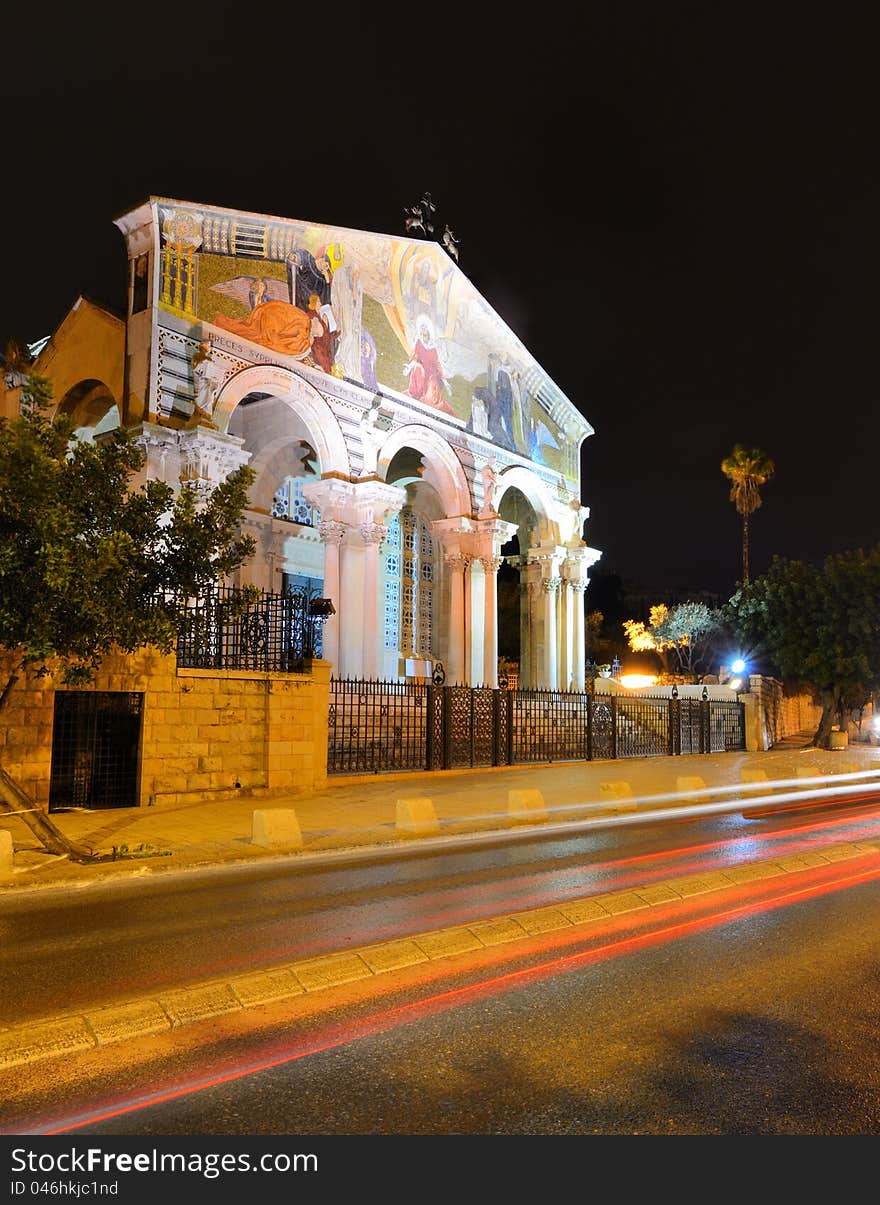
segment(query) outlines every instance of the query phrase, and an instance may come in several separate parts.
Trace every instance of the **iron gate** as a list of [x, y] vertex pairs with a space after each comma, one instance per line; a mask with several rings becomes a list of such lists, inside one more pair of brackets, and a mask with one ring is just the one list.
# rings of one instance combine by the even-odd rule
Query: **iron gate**
[[733, 751], [745, 748], [743, 703], [735, 702], [534, 690], [497, 690], [487, 687], [441, 686], [369, 680], [333, 680], [330, 687], [328, 773], [341, 773], [416, 770]]
[[49, 806], [51, 811], [69, 807], [104, 808], [135, 806], [138, 801], [138, 771], [143, 695], [138, 693], [82, 691], [57, 691], [55, 698]]

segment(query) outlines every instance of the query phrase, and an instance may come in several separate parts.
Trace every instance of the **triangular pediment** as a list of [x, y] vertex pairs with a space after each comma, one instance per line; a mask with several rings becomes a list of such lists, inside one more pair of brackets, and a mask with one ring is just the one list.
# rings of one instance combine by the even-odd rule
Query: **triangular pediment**
[[557, 469], [572, 461], [563, 446], [577, 445], [593, 429], [440, 245], [435, 242], [156, 198], [151, 201], [161, 258], [155, 293], [159, 313], [191, 321], [198, 337], [247, 358], [247, 349], [257, 349], [279, 363], [299, 362], [362, 387], [412, 401], [507, 450]]

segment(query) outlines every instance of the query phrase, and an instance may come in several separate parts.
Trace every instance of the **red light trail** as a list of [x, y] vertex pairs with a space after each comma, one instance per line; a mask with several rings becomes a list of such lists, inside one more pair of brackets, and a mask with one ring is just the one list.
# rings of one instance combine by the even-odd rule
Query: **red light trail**
[[[879, 879], [880, 866], [876, 865], [841, 875], [839, 863], [797, 876], [804, 885], [686, 919], [672, 921], [680, 905], [647, 909], [651, 921], [661, 921], [661, 927], [631, 934], [579, 952], [570, 952], [535, 965], [492, 976], [470, 984], [439, 992], [351, 1021], [332, 1024], [308, 1036], [302, 1042], [270, 1058], [170, 1090], [159, 1092], [75, 1118], [55, 1119], [33, 1129], [2, 1132], [60, 1134], [92, 1126], [259, 1074], [459, 1007], [562, 974], [693, 935], [752, 916], [760, 915]], [[566, 942], [594, 940], [613, 927], [620, 928], [632, 924], [632, 916], [619, 916], [601, 930], [572, 936], [570, 931], [545, 936], [544, 940], [528, 944], [532, 953], [555, 949]], [[486, 952], [495, 963], [523, 955], [525, 943], [518, 943], [514, 949], [498, 947]], [[461, 971], [460, 965], [454, 972], [434, 964], [422, 984]], [[753, 888], [761, 890], [761, 882], [723, 892], [725, 903]], [[693, 906], [709, 902], [694, 897], [679, 904]]]

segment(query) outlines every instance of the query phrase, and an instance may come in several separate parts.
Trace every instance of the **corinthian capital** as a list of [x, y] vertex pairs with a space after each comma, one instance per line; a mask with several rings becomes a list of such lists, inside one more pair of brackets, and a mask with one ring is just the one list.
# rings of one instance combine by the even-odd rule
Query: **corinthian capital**
[[347, 525], [341, 522], [330, 519], [322, 519], [319, 524], [318, 529], [319, 535], [321, 539], [325, 544], [340, 545], [345, 535], [347, 529]]
[[452, 572], [464, 572], [470, 564], [471, 558], [459, 552], [447, 554], [445, 558], [445, 563]]
[[383, 542], [387, 534], [387, 528], [384, 524], [367, 522], [360, 524], [358, 529], [365, 545], [377, 545]]

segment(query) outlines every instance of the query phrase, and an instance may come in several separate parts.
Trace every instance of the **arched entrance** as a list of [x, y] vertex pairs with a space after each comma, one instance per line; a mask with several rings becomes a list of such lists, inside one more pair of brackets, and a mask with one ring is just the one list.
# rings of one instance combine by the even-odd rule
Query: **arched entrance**
[[120, 416], [117, 403], [110, 389], [102, 380], [85, 378], [67, 390], [58, 405], [56, 413], [70, 417], [75, 425], [74, 435], [78, 439], [93, 442], [95, 437], [118, 428], [120, 424]]
[[320, 509], [304, 497], [303, 488], [308, 481], [319, 479], [324, 468], [314, 444], [319, 442], [308, 415], [304, 416], [289, 400], [254, 390], [239, 401], [229, 420], [228, 434], [242, 440], [243, 450], [250, 454], [249, 466], [257, 475], [251, 490], [247, 524], [258, 545], [258, 554], [242, 571], [241, 580], [274, 591], [295, 587], [303, 587], [318, 595], [322, 592], [324, 577], [324, 550], [319, 531]]
[[397, 513], [389, 517], [386, 537], [380, 549], [380, 601], [383, 620], [383, 676], [387, 678], [428, 678], [435, 662], [443, 659], [446, 645], [445, 630], [447, 608], [442, 605], [442, 558], [432, 523], [446, 516], [436, 483], [427, 479], [425, 457], [414, 448], [405, 445], [397, 451], [384, 467], [386, 482], [405, 490], [405, 501]]
[[504, 559], [498, 573], [498, 645], [499, 659], [515, 668], [515, 682], [524, 688], [533, 684], [532, 666], [537, 664], [538, 650], [533, 647], [536, 632], [530, 624], [528, 569], [529, 550], [536, 544], [539, 519], [537, 512], [520, 488], [513, 486], [506, 489], [500, 501], [499, 510], [502, 519], [516, 526], [516, 534], [500, 548]]

